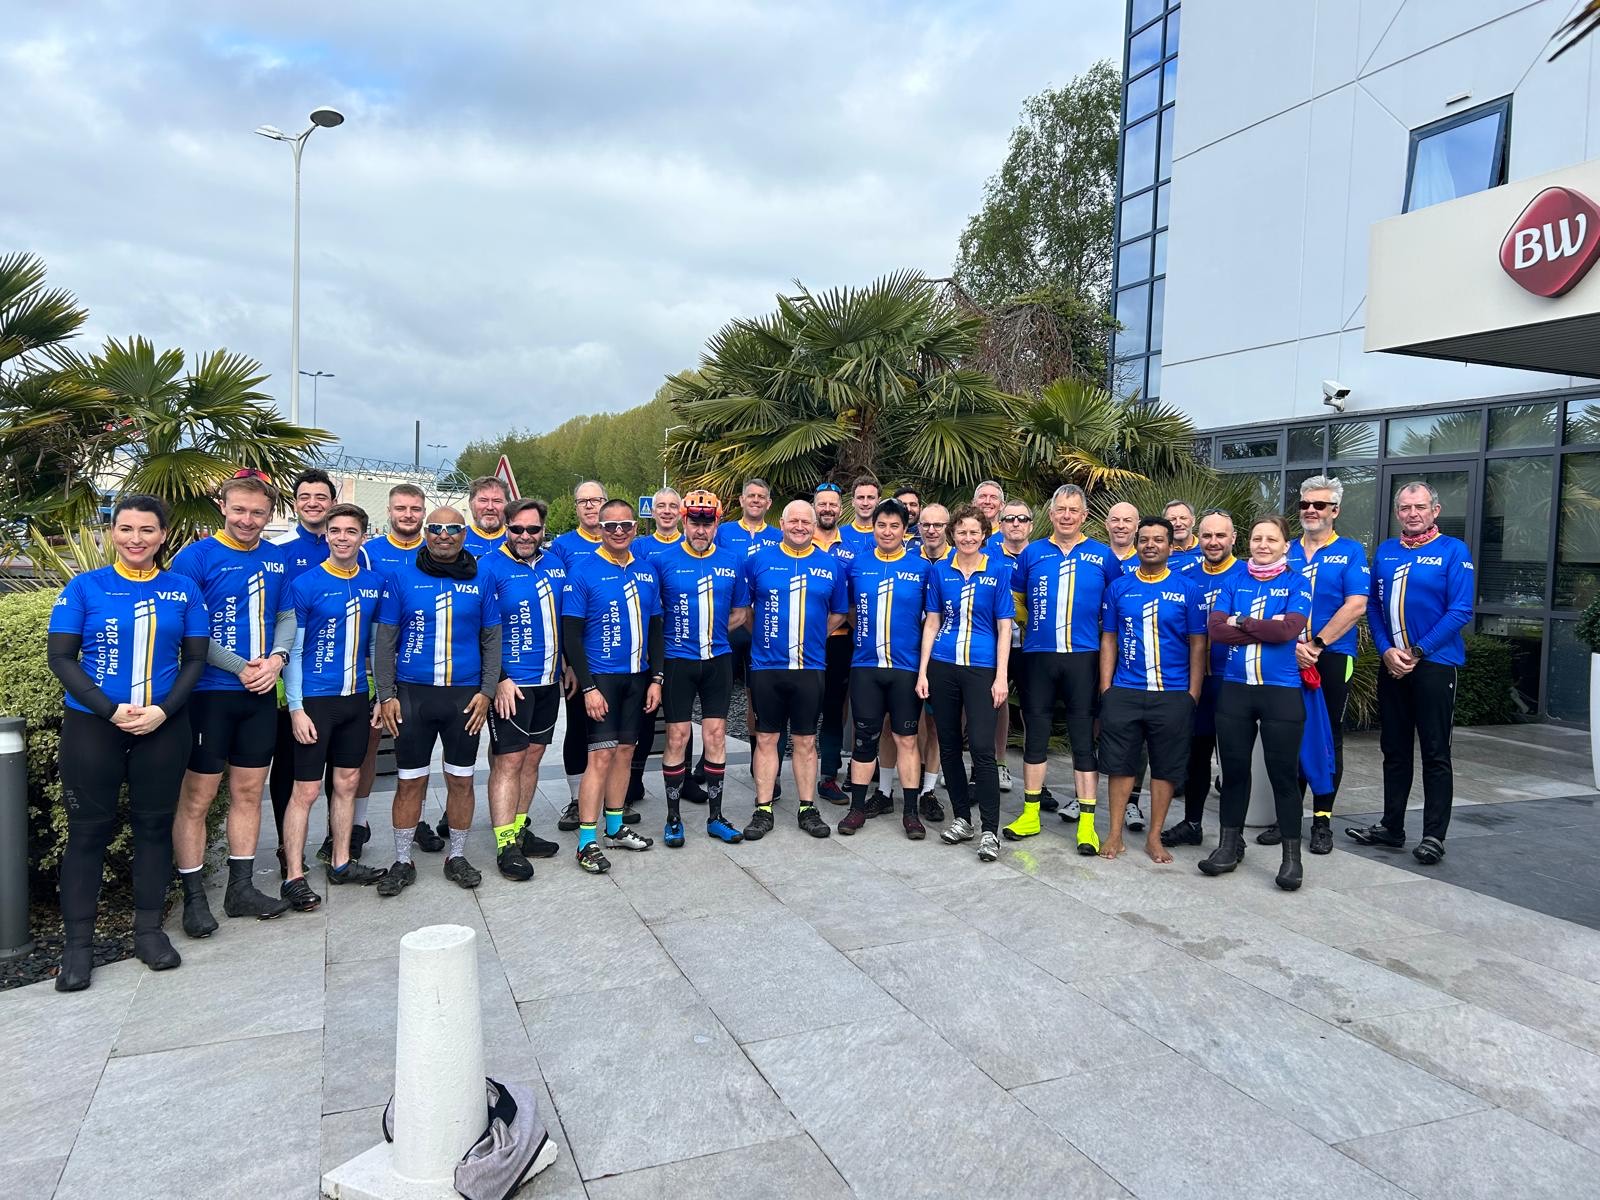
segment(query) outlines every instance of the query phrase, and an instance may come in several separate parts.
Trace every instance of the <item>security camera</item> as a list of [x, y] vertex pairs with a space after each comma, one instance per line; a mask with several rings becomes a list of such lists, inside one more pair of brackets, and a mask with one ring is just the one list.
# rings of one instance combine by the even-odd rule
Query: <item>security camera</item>
[[1324, 380], [1322, 384], [1323, 400], [1324, 404], [1340, 412], [1345, 411], [1346, 401], [1351, 392], [1350, 387], [1333, 380]]

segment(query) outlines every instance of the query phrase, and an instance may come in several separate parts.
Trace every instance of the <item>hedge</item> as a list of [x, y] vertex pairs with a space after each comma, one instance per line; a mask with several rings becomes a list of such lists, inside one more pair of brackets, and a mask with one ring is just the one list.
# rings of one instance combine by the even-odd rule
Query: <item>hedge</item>
[[[1512, 648], [1504, 639], [1470, 632], [1465, 634], [1466, 664], [1458, 673], [1454, 724], [1461, 726], [1503, 724], [1516, 719], [1516, 708]], [[1351, 681], [1346, 723], [1348, 729], [1372, 729], [1377, 727], [1377, 680], [1380, 663], [1363, 624], [1360, 652]]]

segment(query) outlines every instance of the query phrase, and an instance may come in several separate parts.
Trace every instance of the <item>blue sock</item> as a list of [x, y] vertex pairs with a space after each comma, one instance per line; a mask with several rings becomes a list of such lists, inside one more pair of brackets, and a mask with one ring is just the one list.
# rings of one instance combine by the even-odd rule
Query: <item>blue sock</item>
[[623, 823], [623, 811], [606, 809], [605, 814], [605, 827], [607, 836], [614, 836], [621, 831]]
[[578, 831], [578, 849], [580, 850], [586, 846], [594, 843], [596, 839], [596, 828], [594, 824], [580, 824]]
[[346, 863], [332, 868], [334, 874], [339, 875], [345, 875], [348, 871], [349, 864], [347, 861]]

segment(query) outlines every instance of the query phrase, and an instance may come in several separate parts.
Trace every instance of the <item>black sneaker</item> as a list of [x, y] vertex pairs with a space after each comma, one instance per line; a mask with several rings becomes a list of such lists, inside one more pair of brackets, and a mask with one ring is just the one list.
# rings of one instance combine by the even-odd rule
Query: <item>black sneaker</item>
[[304, 877], [298, 877], [280, 884], [280, 897], [293, 909], [298, 912], [311, 912], [320, 907], [321, 897], [312, 890]]
[[322, 863], [331, 865], [333, 861], [333, 845], [331, 835], [324, 839], [315, 855], [316, 860]]
[[680, 792], [680, 799], [685, 802], [701, 805], [708, 803], [708, 796], [701, 782], [691, 777], [687, 778]]
[[403, 889], [412, 885], [416, 879], [416, 870], [413, 863], [402, 863], [397, 861], [387, 870], [383, 879], [378, 882], [376, 892], [381, 897], [390, 897], [398, 895]]
[[446, 859], [444, 866], [444, 877], [466, 890], [477, 888], [482, 882], [482, 874], [468, 862], [464, 856], [457, 855]]
[[623, 821], [625, 825], [630, 825], [637, 824], [643, 819], [632, 802], [625, 802], [623, 813]]
[[288, 911], [290, 905], [282, 899], [275, 899], [261, 892], [248, 879], [240, 882], [231, 882], [224, 893], [224, 912], [230, 918], [252, 917], [261, 920], [273, 919]]
[[359, 824], [352, 827], [350, 846], [350, 856], [352, 860], [359, 861], [362, 857], [364, 847], [371, 840], [372, 834], [370, 824]]
[[[280, 847], [276, 852], [280, 875], [280, 881], [287, 880], [288, 876], [287, 862], [284, 850]], [[308, 870], [308, 866], [302, 858], [300, 865], [300, 872], [303, 876]]]
[[561, 848], [558, 842], [539, 838], [533, 832], [530, 826], [525, 825], [519, 836], [518, 847], [527, 858], [552, 858]]
[[441, 816], [436, 827], [436, 833], [441, 842], [447, 842], [449, 837], [450, 829], [447, 816]]
[[745, 840], [750, 841], [759, 840], [774, 829], [773, 813], [770, 808], [762, 808], [758, 807], [754, 811], [749, 822], [742, 832]]
[[1308, 847], [1310, 853], [1318, 855], [1326, 855], [1331, 853], [1333, 843], [1330, 824], [1324, 823], [1314, 823], [1311, 829]]
[[927, 821], [942, 823], [945, 819], [945, 813], [935, 791], [931, 789], [922, 794], [919, 803], [922, 818]]
[[608, 872], [610, 868], [610, 863], [601, 850], [597, 842], [592, 842], [576, 850], [576, 859], [581, 869], [592, 874], [602, 874]]
[[326, 881], [332, 886], [354, 885], [361, 886], [369, 886], [380, 883], [388, 873], [386, 869], [372, 867], [351, 859], [343, 872], [338, 872], [330, 865], [325, 868]]
[[508, 879], [516, 881], [527, 881], [534, 877], [534, 868], [527, 858], [515, 844], [509, 844], [497, 854], [497, 866], [501, 875]]
[[1059, 802], [1053, 795], [1048, 787], [1042, 787], [1040, 793], [1040, 811], [1044, 813], [1052, 813], [1059, 810]]
[[1257, 844], [1267, 846], [1279, 845], [1282, 841], [1282, 835], [1279, 825], [1275, 822], [1265, 827], [1255, 838]]
[[1403, 848], [1407, 842], [1404, 834], [1391, 831], [1380, 823], [1366, 827], [1347, 827], [1345, 831], [1348, 836], [1360, 844], [1365, 845], [1397, 849]]
[[869, 818], [884, 815], [891, 815], [897, 810], [894, 800], [879, 789], [874, 789], [873, 793], [868, 798], [866, 804], [866, 811]]
[[1196, 822], [1183, 820], [1161, 832], [1161, 845], [1168, 847], [1183, 845], [1201, 845], [1203, 841], [1202, 827]]
[[443, 850], [446, 844], [445, 839], [439, 836], [431, 825], [425, 821], [420, 821], [414, 830], [414, 844], [418, 849], [430, 853], [437, 853]]
[[564, 832], [571, 832], [578, 829], [580, 823], [577, 800], [572, 800], [563, 812], [557, 823], [558, 830]]
[[832, 831], [814, 806], [808, 806], [801, 809], [798, 818], [798, 827], [804, 832], [816, 838], [826, 838], [830, 836]]
[[821, 780], [817, 789], [819, 798], [827, 801], [833, 804], [842, 806], [849, 803], [849, 797], [836, 778], [828, 777]]

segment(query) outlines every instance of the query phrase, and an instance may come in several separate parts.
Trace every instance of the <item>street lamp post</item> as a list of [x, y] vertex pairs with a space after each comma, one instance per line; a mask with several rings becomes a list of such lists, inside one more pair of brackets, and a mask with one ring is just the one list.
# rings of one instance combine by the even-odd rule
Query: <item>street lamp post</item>
[[315, 372], [309, 372], [302, 370], [298, 370], [298, 376], [309, 377], [313, 379], [313, 427], [318, 427], [318, 379], [325, 377], [329, 378], [336, 377], [334, 373], [324, 372], [319, 370]]
[[294, 165], [294, 206], [292, 272], [293, 278], [292, 292], [291, 389], [290, 419], [293, 424], [299, 425], [299, 375], [300, 241], [300, 198], [301, 158], [305, 142], [316, 128], [333, 128], [343, 123], [345, 119], [342, 113], [330, 107], [318, 107], [309, 114], [310, 125], [299, 135], [291, 136], [273, 126], [263, 125], [254, 130], [258, 135], [290, 144], [293, 151]]

